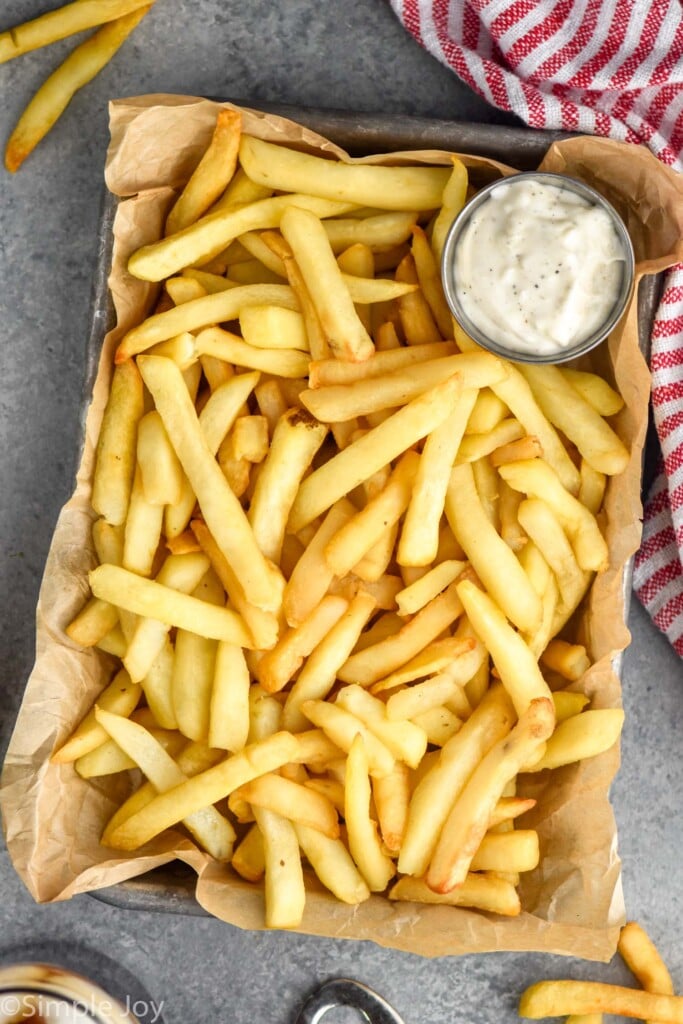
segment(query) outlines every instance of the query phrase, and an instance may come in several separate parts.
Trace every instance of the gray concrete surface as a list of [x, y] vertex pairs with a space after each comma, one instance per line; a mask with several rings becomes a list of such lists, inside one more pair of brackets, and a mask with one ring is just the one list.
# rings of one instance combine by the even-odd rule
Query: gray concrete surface
[[[72, 489], [92, 270], [106, 141], [106, 99], [155, 91], [199, 93], [274, 102], [512, 123], [512, 119], [490, 108], [411, 42], [382, 0], [251, 0], [161, 0], [109, 68], [71, 103], [70, 110], [16, 177], [0, 170], [0, 583], [0, 754], [4, 751], [33, 657], [33, 613], [44, 559], [57, 512]], [[164, 1001], [164, 1019], [175, 1024], [207, 1020], [287, 1022], [311, 987], [334, 974], [349, 974], [372, 985], [393, 1001], [408, 1023], [515, 1021], [516, 997], [527, 982], [546, 975], [627, 979], [621, 965], [597, 966], [552, 957], [499, 955], [428, 961], [374, 947], [281, 934], [245, 934], [213, 920], [121, 911], [82, 896], [67, 904], [35, 907], [0, 849], [0, 961], [32, 957], [63, 960], [98, 978], [123, 997]], [[648, 926], [668, 959], [679, 987], [683, 985], [683, 953], [678, 935], [683, 909], [680, 807], [683, 779], [680, 736], [683, 725], [683, 673], [680, 662], [637, 605], [629, 617], [634, 640], [624, 665], [624, 696], [627, 712], [622, 768], [613, 790], [620, 835], [628, 913]], [[0, 67], [0, 140], [3, 145], [18, 115], [42, 79], [69, 51], [68, 41]], [[0, 7], [0, 30], [57, 5], [54, 0], [6, 0]], [[351, 1016], [326, 1017], [340, 1024]]]

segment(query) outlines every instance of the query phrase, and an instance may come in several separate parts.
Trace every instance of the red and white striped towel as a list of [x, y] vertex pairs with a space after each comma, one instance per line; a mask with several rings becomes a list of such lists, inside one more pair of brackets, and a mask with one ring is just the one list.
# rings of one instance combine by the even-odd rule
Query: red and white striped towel
[[[418, 42], [491, 104], [513, 112], [530, 125], [607, 136], [624, 141], [647, 144], [663, 162], [683, 171], [683, 10], [680, 0], [389, 0], [396, 14]], [[657, 627], [666, 634], [676, 651], [683, 657], [683, 264], [670, 270], [653, 328], [651, 362], [654, 417], [662, 451], [662, 463], [645, 508], [642, 544], [635, 561], [634, 589]]]

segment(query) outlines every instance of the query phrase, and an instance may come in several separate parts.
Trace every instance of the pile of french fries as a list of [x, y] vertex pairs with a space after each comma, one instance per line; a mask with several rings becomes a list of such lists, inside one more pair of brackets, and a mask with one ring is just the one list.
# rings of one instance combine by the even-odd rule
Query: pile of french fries
[[664, 1024], [681, 1024], [683, 1020], [683, 997], [675, 995], [671, 976], [655, 945], [642, 927], [634, 921], [627, 923], [621, 930], [617, 951], [644, 991], [627, 987], [591, 981], [556, 980], [539, 982], [529, 987], [521, 997], [519, 1011], [521, 1017], [535, 1019], [567, 1015], [567, 1024], [602, 1024], [604, 1014], [660, 1022]]
[[296, 928], [305, 910], [305, 877], [313, 875], [341, 901], [354, 905], [379, 892], [398, 900], [465, 906], [512, 917], [520, 912], [519, 877], [539, 864], [539, 834], [515, 821], [536, 803], [518, 791], [519, 774], [560, 767], [601, 753], [616, 743], [624, 717], [620, 709], [592, 709], [580, 683], [591, 661], [573, 633], [572, 617], [608, 557], [600, 514], [607, 477], [624, 469], [629, 455], [608, 421], [623, 404], [608, 382], [590, 373], [552, 367], [517, 367], [479, 349], [451, 319], [437, 271], [444, 235], [468, 195], [467, 171], [456, 157], [450, 167], [347, 164], [244, 135], [239, 110], [222, 108], [207, 151], [167, 216], [165, 237], [132, 254], [128, 270], [139, 278], [164, 284], [154, 313], [122, 337], [99, 439], [92, 493], [94, 547], [100, 564], [90, 574], [91, 598], [66, 631], [73, 642], [117, 656], [121, 665], [93, 708], [52, 758], [88, 778], [139, 768], [144, 779], [108, 822], [101, 841], [113, 850], [137, 850], [168, 828], [185, 828], [206, 852], [251, 882], [264, 882], [266, 925]]
[[89, 83], [109, 62], [151, 8], [155, 0], [72, 0], [74, 1], [0, 33], [0, 64], [88, 29], [96, 28], [95, 32], [76, 47], [39, 88], [22, 114], [7, 143], [5, 151], [5, 166], [8, 171], [15, 172], [61, 116], [76, 92]]

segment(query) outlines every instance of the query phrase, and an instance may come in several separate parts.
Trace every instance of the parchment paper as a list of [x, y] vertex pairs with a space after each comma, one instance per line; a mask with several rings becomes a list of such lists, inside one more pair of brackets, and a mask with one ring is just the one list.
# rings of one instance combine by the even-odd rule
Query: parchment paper
[[[51, 901], [113, 884], [179, 857], [197, 873], [196, 899], [212, 914], [243, 928], [263, 928], [262, 893], [210, 859], [180, 832], [169, 832], [133, 855], [121, 854], [99, 846], [101, 829], [131, 785], [127, 775], [84, 782], [70, 765], [51, 765], [48, 759], [90, 707], [112, 673], [112, 658], [74, 646], [63, 631], [87, 597], [87, 572], [92, 566], [90, 487], [96, 442], [111, 377], [113, 352], [121, 335], [150, 309], [157, 287], [131, 278], [124, 269], [130, 252], [159, 236], [173, 192], [184, 184], [209, 140], [219, 105], [205, 100], [161, 95], [116, 102], [111, 106], [111, 141], [106, 170], [107, 185], [121, 200], [115, 222], [114, 259], [110, 282], [118, 323], [105, 341], [86, 423], [84, 451], [73, 496], [61, 512], [50, 549], [38, 603], [36, 659], [6, 759], [0, 791], [8, 849], [17, 870], [36, 900]], [[526, 779], [526, 790], [539, 799], [529, 823], [539, 831], [542, 855], [540, 868], [521, 877], [522, 915], [512, 920], [460, 909], [391, 902], [377, 895], [354, 909], [339, 903], [313, 880], [300, 931], [319, 935], [362, 939], [427, 956], [501, 950], [539, 950], [606, 961], [613, 954], [623, 912], [616, 830], [607, 792], [620, 758], [617, 749], [587, 762]], [[606, 528], [610, 554], [609, 568], [595, 582], [579, 626], [595, 664], [582, 684], [598, 708], [620, 705], [620, 687], [610, 661], [629, 641], [622, 608], [622, 568], [639, 543], [641, 454], [646, 430], [649, 375], [637, 343], [635, 296], [626, 319], [591, 361], [615, 381], [626, 402], [617, 427], [632, 453], [627, 472], [610, 482], [606, 502]], [[578, 138], [552, 146], [541, 166], [584, 179], [605, 194], [625, 216], [635, 248], [639, 274], [655, 272], [683, 258], [683, 181], [643, 149], [605, 140]], [[350, 159], [336, 146], [307, 129], [279, 117], [244, 110], [245, 132]], [[496, 162], [464, 157], [476, 180], [488, 180], [511, 171]], [[446, 152], [427, 151], [378, 157], [378, 162], [450, 162]]]

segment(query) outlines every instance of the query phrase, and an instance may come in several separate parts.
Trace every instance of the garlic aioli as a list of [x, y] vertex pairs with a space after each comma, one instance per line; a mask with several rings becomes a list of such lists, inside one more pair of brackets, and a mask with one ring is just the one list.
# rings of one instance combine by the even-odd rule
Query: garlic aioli
[[608, 212], [568, 189], [527, 178], [512, 179], [492, 191], [486, 200], [473, 211], [455, 246], [454, 285], [462, 310], [479, 330], [496, 344], [521, 353], [550, 355], [570, 349], [597, 331], [607, 321], [618, 297], [625, 268], [625, 251]]

